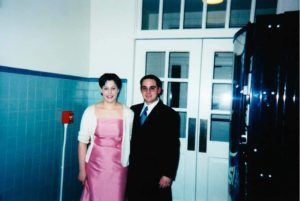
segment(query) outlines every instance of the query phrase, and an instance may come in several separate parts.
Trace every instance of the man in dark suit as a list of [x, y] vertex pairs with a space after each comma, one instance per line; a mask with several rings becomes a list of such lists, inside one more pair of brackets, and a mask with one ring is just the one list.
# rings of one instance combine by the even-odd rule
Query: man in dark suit
[[[140, 81], [141, 92], [144, 99], [144, 103], [133, 105], [131, 108], [135, 113], [132, 133], [130, 159], [128, 173], [127, 196], [129, 201], [172, 201], [171, 185], [176, 176], [179, 159], [180, 144], [179, 140], [180, 124], [180, 119], [178, 113], [171, 108], [165, 105], [159, 98], [162, 92], [162, 83], [160, 79], [153, 75], [145, 75]], [[147, 115], [145, 121], [141, 122], [145, 115]], [[147, 106], [146, 113], [144, 111]]]

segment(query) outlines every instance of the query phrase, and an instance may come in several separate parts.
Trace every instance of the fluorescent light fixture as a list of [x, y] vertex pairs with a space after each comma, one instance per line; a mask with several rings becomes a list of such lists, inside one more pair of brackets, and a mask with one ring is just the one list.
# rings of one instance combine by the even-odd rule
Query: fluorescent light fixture
[[225, 0], [203, 0], [204, 4], [206, 2], [208, 4], [218, 4], [223, 2]]

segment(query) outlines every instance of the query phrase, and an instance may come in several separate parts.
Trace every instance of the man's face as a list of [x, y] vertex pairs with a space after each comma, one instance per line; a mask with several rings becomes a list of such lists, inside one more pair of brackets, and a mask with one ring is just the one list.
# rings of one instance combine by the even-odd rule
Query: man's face
[[161, 92], [161, 88], [158, 88], [158, 87], [155, 80], [151, 79], [146, 79], [142, 81], [141, 92], [145, 102], [147, 103], [145, 104], [150, 104], [157, 100], [157, 98]]

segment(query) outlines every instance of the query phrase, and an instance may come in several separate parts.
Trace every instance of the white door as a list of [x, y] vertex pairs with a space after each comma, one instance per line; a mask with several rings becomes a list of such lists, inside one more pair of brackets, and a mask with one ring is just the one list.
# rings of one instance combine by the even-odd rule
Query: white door
[[[136, 40], [133, 102], [134, 104], [142, 102], [139, 86], [140, 79], [146, 74], [154, 74], [160, 78], [163, 82], [163, 94], [161, 97], [164, 103], [170, 106], [179, 112], [181, 120], [181, 144], [180, 161], [176, 180], [173, 184], [173, 201], [226, 201], [228, 196], [228, 160], [229, 148], [228, 141], [229, 129], [231, 98], [231, 81], [232, 73], [229, 69], [230, 66], [232, 70], [232, 40], [224, 39], [216, 39], [212, 40], [208, 39], [191, 39], [187, 40]], [[224, 103], [223, 97], [227, 98]]]

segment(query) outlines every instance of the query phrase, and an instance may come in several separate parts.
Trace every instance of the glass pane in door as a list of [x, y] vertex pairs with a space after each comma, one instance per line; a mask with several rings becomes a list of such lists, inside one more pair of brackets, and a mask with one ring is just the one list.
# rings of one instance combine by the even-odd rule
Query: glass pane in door
[[198, 0], [185, 0], [184, 11], [184, 21], [183, 28], [201, 28], [202, 22], [202, 15], [203, 5], [202, 1]]
[[185, 52], [171, 52], [169, 56], [169, 60], [168, 77], [171, 78], [188, 78], [189, 64], [189, 53]]
[[142, 9], [142, 27], [141, 25], [142, 30], [153, 30], [158, 29], [159, 5], [159, 0], [143, 0]]
[[221, 110], [230, 111], [231, 107], [232, 97], [232, 85], [230, 84], [215, 84], [217, 83], [213, 84], [212, 101], [212, 109], [215, 110]]
[[180, 138], [185, 138], [186, 136], [185, 132], [186, 134], [186, 112], [179, 112], [180, 120]]
[[181, 82], [170, 82], [168, 83], [167, 100], [167, 105], [171, 107], [178, 108], [186, 108], [187, 106], [187, 94], [188, 88], [187, 90], [188, 85], [187, 83]]
[[211, 130], [210, 139], [211, 141], [215, 141], [228, 142], [229, 140], [230, 122], [230, 115], [226, 115], [214, 114], [212, 115], [211, 116]]
[[232, 80], [233, 72], [233, 53], [231, 52], [217, 52], [215, 53], [214, 62], [214, 68], [213, 79], [217, 79]]
[[163, 3], [163, 10], [162, 29], [179, 29], [180, 13], [180, 6], [181, 0], [164, 0]]
[[207, 5], [207, 15], [206, 24], [206, 28], [224, 28], [225, 26], [226, 5], [227, 4], [226, 2], [228, 1], [224, 0], [223, 2], [219, 4], [215, 4]]
[[153, 74], [157, 76], [158, 77], [164, 77], [165, 61], [165, 52], [147, 52], [146, 55], [146, 74]]

